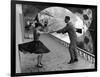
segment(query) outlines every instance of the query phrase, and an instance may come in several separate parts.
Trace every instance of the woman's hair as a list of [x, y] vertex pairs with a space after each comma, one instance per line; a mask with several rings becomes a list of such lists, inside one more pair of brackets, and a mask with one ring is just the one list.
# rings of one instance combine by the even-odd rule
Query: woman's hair
[[35, 22], [36, 20], [35, 27], [35, 28], [40, 27], [42, 27], [42, 25], [39, 21], [38, 16], [37, 14], [34, 20]]
[[35, 24], [35, 28], [40, 27], [42, 27], [42, 24], [38, 22], [36, 23]]
[[38, 16], [37, 14], [34, 20], [35, 21], [39, 22]]

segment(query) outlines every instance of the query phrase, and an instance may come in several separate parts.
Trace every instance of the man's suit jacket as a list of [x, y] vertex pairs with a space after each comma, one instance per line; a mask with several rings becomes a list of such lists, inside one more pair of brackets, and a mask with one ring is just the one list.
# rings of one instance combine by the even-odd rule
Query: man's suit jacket
[[69, 23], [65, 25], [67, 26], [62, 29], [56, 32], [59, 33], [63, 33], [63, 34], [68, 32], [68, 33], [70, 40], [70, 44], [72, 44], [76, 45], [77, 37], [76, 33], [76, 29], [75, 28], [71, 22], [69, 22]]

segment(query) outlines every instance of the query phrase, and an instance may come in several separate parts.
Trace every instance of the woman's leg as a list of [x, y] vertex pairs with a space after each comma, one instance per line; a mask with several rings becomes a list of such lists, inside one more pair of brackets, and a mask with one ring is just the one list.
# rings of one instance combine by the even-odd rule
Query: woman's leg
[[44, 66], [42, 64], [42, 62], [41, 64], [43, 54], [39, 54], [38, 57], [38, 62], [37, 66], [40, 67]]

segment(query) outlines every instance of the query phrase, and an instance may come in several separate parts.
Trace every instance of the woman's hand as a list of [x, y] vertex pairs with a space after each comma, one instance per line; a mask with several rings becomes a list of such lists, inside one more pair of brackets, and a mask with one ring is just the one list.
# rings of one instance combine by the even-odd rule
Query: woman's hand
[[44, 34], [44, 32], [37, 30], [37, 33]]

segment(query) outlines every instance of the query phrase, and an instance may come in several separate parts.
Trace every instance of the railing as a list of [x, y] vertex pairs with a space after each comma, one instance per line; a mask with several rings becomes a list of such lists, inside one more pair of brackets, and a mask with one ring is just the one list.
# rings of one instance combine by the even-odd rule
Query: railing
[[[87, 51], [84, 50], [78, 47], [77, 48], [77, 54], [85, 59], [93, 64], [95, 63], [95, 56]], [[51, 34], [49, 34], [52, 38], [57, 39], [55, 40], [66, 47], [69, 47], [69, 43], [66, 42], [55, 36]]]

